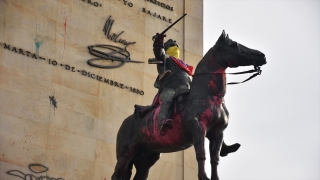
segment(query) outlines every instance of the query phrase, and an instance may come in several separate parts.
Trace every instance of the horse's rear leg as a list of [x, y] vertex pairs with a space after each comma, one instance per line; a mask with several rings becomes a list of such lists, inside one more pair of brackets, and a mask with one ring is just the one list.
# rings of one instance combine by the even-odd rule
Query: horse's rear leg
[[128, 165], [124, 175], [123, 180], [130, 180], [132, 174], [133, 162], [132, 160]]
[[133, 147], [129, 148], [122, 148], [122, 150], [121, 152], [117, 152], [117, 162], [115, 168], [115, 170], [111, 178], [111, 180], [129, 180], [131, 176], [131, 172], [133, 163], [132, 162], [133, 158], [136, 154], [137, 150], [137, 148]]
[[136, 168], [136, 173], [133, 180], [146, 180], [148, 176], [149, 172], [149, 170], [156, 162], [160, 157], [160, 153], [155, 153], [149, 156], [136, 156], [134, 159], [134, 164]]

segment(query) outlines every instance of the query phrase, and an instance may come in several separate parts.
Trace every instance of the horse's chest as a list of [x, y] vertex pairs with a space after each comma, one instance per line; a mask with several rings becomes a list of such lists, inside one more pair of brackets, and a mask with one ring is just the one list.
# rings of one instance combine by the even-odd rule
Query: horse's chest
[[219, 124], [219, 126], [226, 126], [228, 122], [228, 116], [222, 103], [224, 103], [223, 102], [222, 98], [215, 96], [213, 98], [208, 100], [203, 103], [202, 110], [198, 115], [199, 121], [202, 126], [205, 127], [209, 128], [215, 125]]

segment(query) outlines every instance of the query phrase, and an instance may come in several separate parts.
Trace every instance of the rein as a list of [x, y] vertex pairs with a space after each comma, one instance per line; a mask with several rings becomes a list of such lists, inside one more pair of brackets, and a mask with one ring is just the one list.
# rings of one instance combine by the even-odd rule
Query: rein
[[235, 82], [227, 83], [227, 85], [241, 84], [242, 83], [246, 82], [255, 77], [258, 75], [261, 75], [262, 71], [259, 66], [254, 66], [254, 69], [246, 71], [239, 72], [233, 73], [219, 73], [213, 72], [205, 73], [201, 73], [192, 75], [193, 77], [195, 76], [209, 74], [228, 74], [233, 75], [244, 74], [257, 72], [245, 80], [241, 82]]

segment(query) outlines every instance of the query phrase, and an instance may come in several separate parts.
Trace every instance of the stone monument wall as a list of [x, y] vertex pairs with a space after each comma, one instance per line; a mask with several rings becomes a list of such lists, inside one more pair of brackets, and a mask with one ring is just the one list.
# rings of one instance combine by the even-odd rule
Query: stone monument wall
[[[161, 32], [185, 13], [189, 14], [184, 19], [167, 32], [167, 39], [172, 38], [178, 42], [182, 51], [181, 56], [187, 63], [195, 66], [202, 57], [203, 43], [203, 2], [191, 0], [6, 0], [0, 0], [0, 180], [9, 180], [26, 179], [32, 176], [37, 178], [47, 176], [52, 178], [70, 180], [109, 180], [113, 172], [116, 161], [115, 147], [117, 132], [123, 120], [132, 113], [134, 104], [149, 105], [157, 91], [153, 86], [157, 74], [155, 65], [148, 64], [147, 59], [153, 57], [152, 44], [152, 36]], [[197, 166], [193, 148], [181, 152], [162, 154], [161, 158], [151, 170], [149, 180], [162, 180], [166, 179], [179, 180], [197, 179]], [[121, 67], [107, 69], [90, 66], [87, 61], [94, 58], [102, 58], [90, 53], [88, 47], [94, 52], [103, 52], [105, 56], [114, 56], [121, 61], [102, 60], [92, 61], [94, 65], [111, 66], [125, 62]], [[132, 61], [141, 61], [145, 63], [136, 63]]]

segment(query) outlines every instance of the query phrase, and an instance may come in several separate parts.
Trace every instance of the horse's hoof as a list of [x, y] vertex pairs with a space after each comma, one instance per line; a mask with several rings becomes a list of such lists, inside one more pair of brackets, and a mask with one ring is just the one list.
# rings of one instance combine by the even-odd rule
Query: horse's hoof
[[237, 143], [229, 146], [223, 146], [220, 152], [220, 156], [224, 157], [228, 155], [230, 153], [236, 152], [240, 147], [241, 145]]

